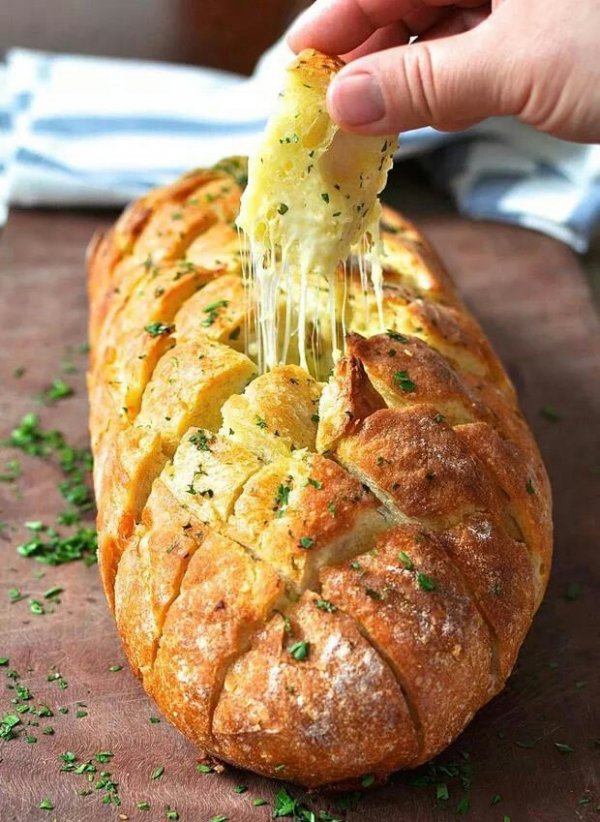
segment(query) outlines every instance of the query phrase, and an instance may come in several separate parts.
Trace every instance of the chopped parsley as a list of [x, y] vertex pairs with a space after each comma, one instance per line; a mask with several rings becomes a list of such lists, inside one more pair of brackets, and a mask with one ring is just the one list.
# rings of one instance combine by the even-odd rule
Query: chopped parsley
[[470, 794], [472, 783], [472, 767], [468, 753], [462, 753], [461, 757], [454, 761], [446, 762], [432, 762], [419, 768], [407, 777], [411, 784], [417, 787], [431, 787], [437, 800], [448, 801], [455, 789], [462, 789], [463, 795], [458, 799], [455, 810], [458, 815], [465, 815], [468, 811], [470, 804]]
[[8, 741], [16, 737], [17, 734], [15, 733], [14, 728], [22, 722], [19, 716], [15, 714], [5, 714], [0, 721], [0, 740]]
[[403, 334], [387, 328], [386, 332], [387, 336], [396, 341], [403, 343], [407, 343], [409, 340], [409, 338]]
[[203, 451], [210, 452], [210, 448], [208, 443], [208, 439], [202, 431], [198, 431], [189, 437], [189, 441], [196, 446], [197, 451]]
[[45, 614], [45, 610], [43, 604], [37, 600], [31, 598], [29, 601], [30, 612], [36, 615], [41, 615]]
[[164, 766], [160, 766], [152, 770], [150, 775], [150, 779], [152, 780], [156, 780], [160, 778], [164, 774], [164, 770], [165, 770]]
[[398, 557], [401, 562], [406, 570], [411, 571], [414, 567], [413, 562], [409, 554], [404, 551], [399, 551]]
[[286, 484], [280, 484], [277, 490], [274, 509], [277, 513], [278, 516], [282, 516], [289, 503], [289, 497], [291, 490], [292, 477], [288, 477]]
[[323, 483], [311, 477], [310, 476], [307, 480], [307, 484], [309, 484], [315, 488], [315, 489], [320, 490], [323, 488]]
[[324, 611], [328, 613], [334, 613], [337, 611], [337, 607], [332, 603], [328, 600], [322, 598], [318, 598], [315, 602], [317, 608]]
[[28, 542], [22, 544], [17, 547], [17, 553], [24, 557], [31, 557], [38, 562], [54, 566], [77, 560], [83, 560], [86, 565], [94, 564], [97, 560], [97, 534], [95, 530], [87, 527], [80, 527], [71, 535], [63, 537], [58, 534], [55, 529], [42, 525]]
[[281, 215], [283, 215], [289, 210], [287, 205], [284, 203], [280, 203], [277, 209], [278, 213]]
[[[326, 811], [316, 812], [311, 810], [304, 804], [298, 800], [294, 799], [286, 789], [282, 788], [276, 793], [273, 810], [272, 818], [281, 818], [285, 817], [292, 818], [298, 822], [327, 822], [343, 822], [341, 819], [334, 817]], [[254, 805], [257, 806], [266, 804], [264, 800], [255, 800]]]
[[327, 204], [329, 204], [330, 200], [329, 195], [327, 192], [322, 192], [321, 195], [322, 200]]
[[432, 578], [425, 574], [421, 572], [417, 572], [416, 576], [418, 587], [427, 592], [431, 592], [436, 590], [436, 583]]
[[554, 745], [559, 752], [564, 754], [571, 753], [575, 752], [575, 748], [565, 743], [555, 742]]
[[575, 581], [573, 581], [568, 584], [564, 594], [564, 599], [568, 601], [574, 601], [578, 599], [581, 593], [581, 584]]
[[267, 423], [264, 419], [264, 418], [257, 414], [256, 416], [255, 414], [255, 422], [256, 426], [263, 430], [268, 428]]
[[174, 332], [175, 328], [175, 324], [164, 323], [159, 321], [155, 321], [144, 327], [144, 330], [152, 337], [168, 336]]
[[308, 658], [310, 649], [310, 645], [307, 641], [301, 640], [294, 643], [287, 648], [292, 657], [297, 661], [304, 661]]
[[306, 536], [299, 538], [299, 546], [302, 548], [307, 550], [313, 547], [315, 541], [313, 538]]
[[5, 469], [4, 473], [0, 473], [0, 482], [9, 483], [13, 483], [20, 477], [22, 472], [20, 464], [18, 460], [12, 459], [5, 463]]
[[229, 306], [229, 301], [222, 299], [213, 302], [206, 306], [203, 311], [208, 316], [200, 323], [204, 327], [209, 327], [213, 325], [217, 318], [219, 309]]
[[546, 420], [552, 422], [559, 422], [562, 418], [561, 414], [552, 407], [550, 406], [543, 406], [539, 412], [541, 417]]
[[400, 388], [403, 392], [414, 392], [416, 389], [416, 385], [409, 376], [407, 371], [404, 370], [400, 370], [393, 373], [393, 380], [396, 386]]
[[63, 471], [71, 480], [69, 486], [64, 488], [63, 495], [70, 494], [76, 496], [80, 501], [80, 507], [84, 505], [91, 507], [91, 490], [86, 496], [85, 500], [81, 499], [83, 495], [79, 489], [75, 492], [76, 487], [81, 485], [85, 473], [91, 471], [92, 465], [92, 457], [89, 449], [77, 449], [69, 445], [62, 434], [56, 430], [45, 430], [41, 428], [37, 415], [29, 413], [25, 415], [18, 426], [11, 433], [10, 438], [1, 444], [17, 448], [30, 456], [45, 458], [55, 457]]
[[535, 495], [536, 492], [532, 482], [531, 478], [528, 478], [526, 485], [526, 490], [529, 495]]
[[52, 382], [51, 386], [39, 395], [39, 400], [43, 403], [49, 404], [71, 396], [74, 394], [74, 389], [61, 378], [55, 378]]

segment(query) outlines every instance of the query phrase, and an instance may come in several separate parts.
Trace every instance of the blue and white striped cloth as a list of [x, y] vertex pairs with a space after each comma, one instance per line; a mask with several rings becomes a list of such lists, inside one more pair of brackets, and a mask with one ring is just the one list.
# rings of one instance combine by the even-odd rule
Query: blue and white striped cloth
[[[121, 205], [190, 168], [212, 164], [224, 156], [250, 153], [257, 143], [281, 82], [281, 72], [292, 56], [281, 41], [262, 57], [251, 79], [216, 70], [144, 62], [50, 54], [18, 49], [10, 51], [0, 69], [0, 225], [6, 220], [8, 204], [54, 206]], [[555, 236], [582, 253], [600, 224], [600, 146], [579, 146], [541, 135], [511, 119], [491, 120], [456, 136], [423, 129], [403, 135], [398, 156], [426, 155], [425, 166], [436, 180], [453, 194], [461, 211], [468, 216], [517, 223]]]

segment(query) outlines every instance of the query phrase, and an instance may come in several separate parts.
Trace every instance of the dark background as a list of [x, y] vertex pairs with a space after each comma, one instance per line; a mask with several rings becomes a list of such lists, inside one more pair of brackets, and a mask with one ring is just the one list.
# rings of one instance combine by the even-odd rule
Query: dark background
[[0, 54], [13, 45], [66, 52], [161, 60], [213, 66], [239, 72], [250, 73], [258, 57], [279, 35], [298, 12], [309, 4], [308, 0], [0, 0]]

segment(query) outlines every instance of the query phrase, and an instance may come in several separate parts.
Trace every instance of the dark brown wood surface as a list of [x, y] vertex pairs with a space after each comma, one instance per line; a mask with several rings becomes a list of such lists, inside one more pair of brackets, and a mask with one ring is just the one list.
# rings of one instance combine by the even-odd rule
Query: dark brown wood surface
[[308, 0], [188, 0], [79, 0], [0, 0], [0, 55], [10, 47], [18, 46], [45, 50], [170, 61], [211, 66], [246, 73], [251, 71], [259, 55], [274, 42], [298, 11], [308, 4]]
[[[471, 820], [563, 822], [598, 818], [600, 755], [598, 605], [600, 598], [599, 562], [600, 460], [600, 329], [585, 282], [574, 256], [558, 243], [531, 232], [442, 214], [418, 220], [436, 245], [511, 372], [549, 468], [555, 494], [556, 552], [551, 585], [506, 690], [483, 710], [440, 761], [472, 764]], [[164, 721], [151, 724], [155, 709], [127, 668], [100, 586], [96, 569], [78, 562], [52, 569], [16, 555], [15, 547], [26, 535], [21, 523], [34, 518], [48, 522], [64, 507], [55, 486], [61, 475], [52, 464], [2, 448], [0, 466], [15, 456], [22, 462], [23, 475], [13, 483], [0, 483], [0, 519], [9, 524], [0, 535], [0, 657], [9, 657], [11, 663], [0, 667], [0, 716], [11, 709], [8, 670], [16, 669], [37, 703], [46, 703], [56, 715], [26, 730], [39, 741], [28, 744], [22, 736], [0, 744], [0, 821], [166, 820], [166, 805], [178, 811], [181, 822], [205, 822], [221, 815], [234, 822], [267, 821], [278, 784], [235, 770], [205, 776], [195, 770], [195, 749]], [[0, 239], [0, 437], [5, 437], [26, 412], [38, 410], [45, 427], [59, 427], [73, 444], [86, 443], [86, 409], [83, 356], [75, 350], [86, 338], [86, 303], [82, 253], [93, 229], [110, 221], [106, 214], [15, 212]], [[455, 808], [463, 793], [458, 780], [437, 771], [436, 781], [447, 784], [450, 799], [436, 801], [436, 786], [415, 786], [414, 775], [399, 775], [363, 799], [346, 816], [352, 822], [430, 822], [457, 819]], [[115, 754], [110, 764], [103, 766], [118, 784], [122, 805], [117, 809], [101, 804], [101, 790], [82, 797], [77, 792], [88, 787], [85, 774], [60, 773], [59, 754], [72, 750], [82, 762], [107, 749]], [[76, 387], [76, 395], [51, 407], [37, 406], [33, 396], [47, 387], [65, 359], [74, 362], [79, 372], [65, 377]], [[26, 599], [10, 605], [8, 591], [12, 586], [37, 599], [54, 584], [65, 589], [55, 613], [33, 615]], [[316, 810], [333, 808], [330, 799], [289, 788]], [[555, 407], [562, 419], [554, 423], [539, 416], [542, 405]], [[66, 690], [47, 679], [51, 671], [59, 671], [68, 683]], [[87, 716], [76, 718], [77, 701], [85, 702]], [[44, 798], [52, 801], [53, 812], [37, 808]], [[136, 802], [149, 801], [151, 811], [137, 811]], [[153, 781], [149, 774], [162, 765], [165, 773]], [[572, 746], [573, 752], [561, 753], [554, 743]], [[55, 728], [52, 737], [40, 732], [48, 723]], [[261, 808], [252, 805], [257, 796], [269, 802]], [[243, 795], [234, 792], [239, 783], [249, 787]], [[402, 193], [402, 179], [396, 173], [396, 189]]]

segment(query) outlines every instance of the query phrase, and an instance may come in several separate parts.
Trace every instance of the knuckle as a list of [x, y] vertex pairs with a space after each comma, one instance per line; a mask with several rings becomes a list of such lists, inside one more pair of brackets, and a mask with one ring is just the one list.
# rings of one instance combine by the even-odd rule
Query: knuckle
[[439, 120], [439, 98], [436, 75], [434, 69], [433, 57], [427, 43], [406, 47], [405, 54], [400, 62], [402, 75], [401, 89], [402, 99], [397, 99], [397, 104], [405, 109], [410, 109], [416, 119], [433, 125]]

